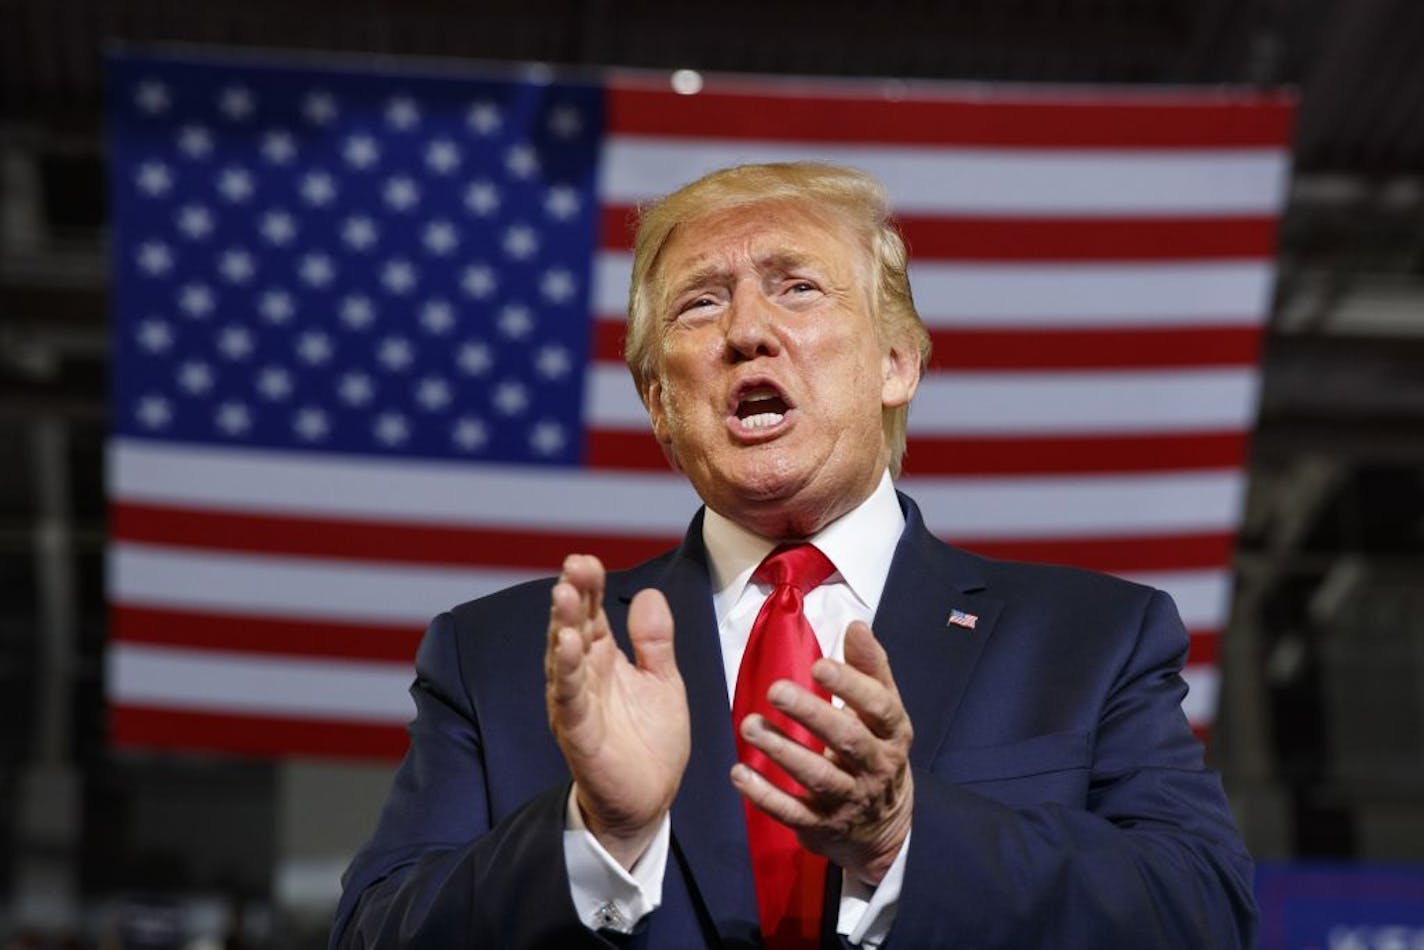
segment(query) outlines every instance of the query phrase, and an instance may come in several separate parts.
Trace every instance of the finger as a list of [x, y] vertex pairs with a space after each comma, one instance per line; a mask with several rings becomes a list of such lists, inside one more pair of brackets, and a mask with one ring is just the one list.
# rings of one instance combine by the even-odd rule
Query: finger
[[628, 619], [628, 630], [638, 667], [664, 679], [678, 677], [674, 646], [674, 623], [670, 608], [663, 594], [653, 588], [637, 592], [630, 605]]
[[779, 822], [794, 829], [811, 828], [817, 824], [818, 816], [805, 803], [778, 788], [763, 776], [743, 763], [733, 765], [730, 775], [734, 787], [757, 808]]
[[890, 688], [894, 689], [894, 682], [887, 655], [868, 625], [862, 621], [852, 621], [847, 628], [844, 644], [845, 662], [852, 667], [865, 673]]
[[778, 681], [768, 690], [768, 699], [772, 706], [805, 727], [833, 752], [844, 771], [855, 773], [872, 771], [882, 765], [883, 753], [877, 738], [855, 712], [838, 709], [817, 695], [789, 681]]
[[589, 702], [586, 688], [587, 671], [584, 661], [586, 654], [581, 636], [577, 630], [569, 627], [562, 627], [555, 634], [551, 645], [547, 689], [547, 695], [551, 704], [550, 714], [559, 716], [564, 723], [571, 724], [582, 718]]
[[571, 584], [578, 592], [587, 617], [591, 620], [597, 617], [602, 608], [606, 573], [601, 561], [593, 555], [579, 554], [572, 554], [565, 558], [561, 578]]
[[823, 659], [813, 665], [812, 674], [817, 683], [841, 698], [847, 708], [853, 711], [877, 737], [894, 738], [909, 728], [909, 720], [890, 671], [884, 652], [870, 636], [868, 627], [857, 622], [848, 629], [846, 646], [849, 655], [853, 638], [870, 639], [870, 647], [866, 647], [863, 640], [859, 645], [862, 651], [857, 659], [867, 661], [866, 652], [878, 653], [878, 658], [868, 662], [875, 668], [871, 670]]
[[824, 800], [843, 800], [850, 797], [856, 790], [856, 781], [825, 756], [806, 747], [787, 736], [759, 714], [750, 714], [743, 719], [740, 729], [743, 738], [764, 753], [814, 798]]

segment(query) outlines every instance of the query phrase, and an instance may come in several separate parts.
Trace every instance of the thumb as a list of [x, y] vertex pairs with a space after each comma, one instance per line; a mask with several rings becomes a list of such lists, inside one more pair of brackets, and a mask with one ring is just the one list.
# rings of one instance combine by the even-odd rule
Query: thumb
[[628, 630], [637, 665], [641, 669], [663, 678], [677, 676], [674, 648], [674, 621], [668, 604], [662, 592], [652, 589], [645, 589], [637, 593], [631, 602], [628, 618]]

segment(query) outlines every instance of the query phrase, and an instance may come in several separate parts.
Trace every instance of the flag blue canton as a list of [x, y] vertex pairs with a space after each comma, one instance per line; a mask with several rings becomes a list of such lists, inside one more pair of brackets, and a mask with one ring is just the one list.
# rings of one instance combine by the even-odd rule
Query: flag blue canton
[[179, 441], [388, 455], [577, 464], [583, 449], [582, 397], [590, 344], [589, 289], [599, 219], [595, 191], [603, 109], [602, 90], [589, 84], [405, 76], [394, 92], [387, 76], [284, 68], [228, 70], [219, 64], [115, 58], [109, 64], [116, 350], [112, 428], [123, 435]]

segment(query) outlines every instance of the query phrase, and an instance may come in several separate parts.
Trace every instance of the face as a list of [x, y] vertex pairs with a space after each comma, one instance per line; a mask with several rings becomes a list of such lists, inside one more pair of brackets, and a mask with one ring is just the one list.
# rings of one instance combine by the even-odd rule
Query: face
[[770, 203], [721, 211], [679, 225], [660, 253], [654, 276], [662, 290], [654, 304], [656, 365], [645, 395], [655, 434], [710, 508], [767, 537], [804, 537], [854, 507], [873, 491], [889, 461], [882, 430], [882, 409], [908, 404], [918, 382], [918, 358], [900, 345], [883, 340], [871, 307], [868, 255], [845, 224], [790, 204]]

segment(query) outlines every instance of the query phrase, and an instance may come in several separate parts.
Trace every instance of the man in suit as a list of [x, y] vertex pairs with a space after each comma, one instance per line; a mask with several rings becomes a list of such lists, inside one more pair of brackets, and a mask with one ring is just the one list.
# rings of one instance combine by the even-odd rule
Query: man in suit
[[436, 618], [419, 650], [411, 744], [374, 837], [348, 870], [332, 946], [763, 946], [1224, 947], [1250, 944], [1254, 922], [1249, 860], [1180, 708], [1186, 636], [1169, 598], [1157, 591], [1087, 572], [992, 561], [952, 549], [928, 534], [913, 502], [890, 487], [904, 449], [905, 416], [928, 355], [928, 336], [911, 303], [905, 255], [878, 182], [854, 170], [800, 163], [727, 169], [692, 183], [643, 213], [635, 248], [627, 356], [656, 437], [705, 502], [678, 549], [629, 571], [607, 573], [594, 556], [570, 555], [557, 579], [521, 585]]

